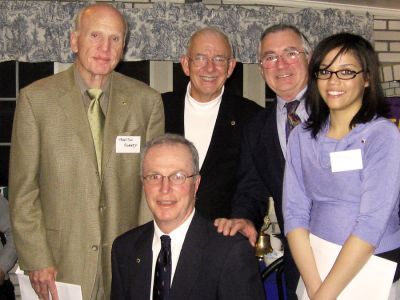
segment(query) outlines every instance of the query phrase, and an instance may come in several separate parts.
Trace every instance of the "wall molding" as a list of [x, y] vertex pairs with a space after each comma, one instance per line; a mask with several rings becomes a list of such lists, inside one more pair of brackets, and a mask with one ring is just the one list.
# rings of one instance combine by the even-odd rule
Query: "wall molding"
[[366, 6], [362, 5], [346, 4], [323, 1], [292, 0], [284, 0], [286, 1], [278, 0], [223, 0], [224, 4], [230, 4], [253, 5], [271, 5], [284, 7], [297, 8], [329, 9], [349, 10], [354, 13], [369, 13], [375, 15], [385, 16], [400, 17], [400, 10], [396, 9]]

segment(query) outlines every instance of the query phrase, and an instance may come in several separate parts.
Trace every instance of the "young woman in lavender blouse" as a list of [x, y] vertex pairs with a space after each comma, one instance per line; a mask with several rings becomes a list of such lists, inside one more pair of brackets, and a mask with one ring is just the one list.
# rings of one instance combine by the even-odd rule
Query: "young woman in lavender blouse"
[[[293, 129], [288, 142], [288, 149], [284, 183], [283, 208], [285, 223], [285, 230], [292, 253], [310, 299], [335, 299], [363, 267], [373, 254], [395, 261], [400, 263], [400, 237], [399, 204], [400, 178], [400, 134], [395, 125], [385, 118], [387, 110], [379, 78], [379, 63], [378, 58], [371, 44], [362, 37], [347, 33], [341, 33], [326, 38], [317, 45], [309, 65], [309, 82], [306, 101], [310, 116], [308, 122]], [[325, 240], [343, 246], [327, 276], [323, 281], [318, 272], [310, 243], [310, 233]], [[399, 266], [397, 268], [393, 288], [399, 284]], [[400, 297], [395, 295], [392, 287], [391, 297]]]

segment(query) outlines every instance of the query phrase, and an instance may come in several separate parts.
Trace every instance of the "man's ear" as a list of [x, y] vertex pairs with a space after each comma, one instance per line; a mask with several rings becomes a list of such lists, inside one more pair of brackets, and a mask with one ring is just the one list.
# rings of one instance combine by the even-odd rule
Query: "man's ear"
[[189, 76], [190, 75], [189, 58], [187, 55], [182, 55], [180, 59], [180, 61], [182, 69], [186, 76]]
[[195, 193], [196, 193], [200, 184], [201, 180], [201, 176], [200, 174], [196, 176], [195, 181]]
[[307, 61], [309, 65], [311, 59], [312, 53], [311, 51], [310, 53], [306, 53]]
[[70, 46], [73, 53], [77, 53], [78, 51], [78, 42], [77, 42], [79, 34], [75, 31], [71, 33], [70, 38]]
[[262, 77], [263, 77], [264, 73], [264, 69], [262, 67], [260, 63], [259, 62], [258, 67], [259, 71]]
[[229, 78], [233, 72], [236, 65], [236, 60], [235, 58], [231, 58], [228, 62], [227, 78]]

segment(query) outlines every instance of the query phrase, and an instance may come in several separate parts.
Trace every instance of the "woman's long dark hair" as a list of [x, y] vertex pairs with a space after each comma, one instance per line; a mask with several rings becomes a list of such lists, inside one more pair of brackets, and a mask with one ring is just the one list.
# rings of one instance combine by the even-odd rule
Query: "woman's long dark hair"
[[385, 101], [384, 96], [379, 77], [379, 61], [376, 53], [370, 43], [362, 37], [354, 34], [346, 33], [339, 33], [326, 38], [319, 43], [315, 49], [311, 58], [308, 70], [309, 70], [308, 88], [306, 94], [306, 104], [307, 110], [310, 114], [308, 121], [306, 123], [306, 128], [311, 131], [312, 136], [315, 138], [318, 133], [328, 120], [329, 114], [329, 109], [320, 95], [315, 74], [320, 68], [321, 63], [328, 53], [334, 49], [340, 49], [338, 53], [325, 69], [329, 68], [339, 56], [346, 53], [350, 53], [354, 55], [359, 62], [363, 71], [362, 75], [369, 82], [369, 86], [365, 88], [361, 107], [348, 125], [352, 128], [359, 123], [365, 123], [372, 120], [375, 116], [387, 116], [388, 107]]

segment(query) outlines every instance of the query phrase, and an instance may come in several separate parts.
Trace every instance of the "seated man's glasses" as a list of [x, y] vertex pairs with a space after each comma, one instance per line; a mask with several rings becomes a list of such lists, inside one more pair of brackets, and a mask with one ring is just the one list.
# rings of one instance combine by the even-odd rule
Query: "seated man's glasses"
[[320, 69], [315, 73], [315, 77], [318, 79], [323, 80], [327, 80], [331, 78], [334, 73], [338, 79], [347, 80], [349, 80], [354, 78], [359, 74], [365, 71], [361, 70], [357, 72], [357, 71], [346, 69], [336, 71], [332, 71], [325, 69]]
[[267, 53], [261, 58], [260, 63], [261, 67], [265, 69], [271, 69], [276, 67], [278, 60], [282, 59], [288, 64], [293, 64], [298, 62], [299, 60], [299, 55], [304, 54], [308, 53], [304, 51], [300, 51], [296, 49], [288, 48], [290, 49], [285, 49], [281, 55], [279, 55], [275, 53]]
[[208, 61], [210, 61], [217, 67], [222, 67], [226, 66], [230, 58], [223, 56], [218, 55], [210, 58], [205, 55], [197, 55], [193, 57], [188, 57], [193, 63], [195, 67], [203, 67], [207, 65], [208, 63]]
[[166, 176], [159, 174], [151, 174], [144, 176], [143, 175], [144, 182], [149, 184], [152, 185], [158, 185], [162, 183], [164, 179], [164, 178], [168, 179], [170, 184], [175, 185], [180, 185], [184, 184], [187, 178], [191, 178], [198, 175], [198, 174], [187, 175], [183, 173], [179, 172]]
[[289, 65], [297, 63], [299, 61], [299, 57], [302, 53], [306, 54], [308, 52], [302, 51], [300, 51], [296, 49], [285, 49], [281, 55], [279, 55], [275, 53], [268, 53], [263, 56], [260, 61], [260, 64], [263, 69], [271, 69], [275, 68], [277, 63], [279, 59], [283, 59]]

